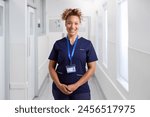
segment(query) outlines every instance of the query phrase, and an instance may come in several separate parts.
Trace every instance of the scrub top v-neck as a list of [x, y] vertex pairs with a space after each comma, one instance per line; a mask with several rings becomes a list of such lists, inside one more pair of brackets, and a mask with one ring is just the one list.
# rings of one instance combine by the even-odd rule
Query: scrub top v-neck
[[[56, 71], [58, 75], [58, 77], [61, 83], [63, 83], [67, 85], [72, 84], [76, 82], [85, 74], [86, 70], [86, 64], [90, 62], [96, 61], [98, 60], [93, 46], [90, 40], [88, 40], [82, 37], [78, 39], [78, 42], [77, 42], [73, 57], [72, 58], [72, 64], [76, 65], [76, 72], [68, 74], [66, 70], [66, 66], [70, 64], [70, 61], [68, 57], [67, 44], [66, 38], [65, 37], [61, 39], [56, 41], [53, 47], [48, 59], [56, 61], [58, 65], [57, 66]], [[88, 84], [88, 82], [86, 82], [86, 83], [79, 87], [74, 93], [77, 93], [90, 92]], [[58, 89], [54, 83], [53, 84], [53, 88], [56, 90], [58, 90]], [[72, 53], [73, 45], [70, 44], [70, 49]]]

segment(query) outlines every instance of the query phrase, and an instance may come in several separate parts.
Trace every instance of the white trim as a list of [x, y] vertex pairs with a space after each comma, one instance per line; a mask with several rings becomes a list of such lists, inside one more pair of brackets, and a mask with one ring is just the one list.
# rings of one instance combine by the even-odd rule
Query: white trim
[[5, 89], [5, 97], [6, 95], [5, 99], [10, 99], [10, 92], [9, 88], [10, 78], [10, 45], [9, 41], [10, 43], [9, 36], [9, 1], [4, 0], [6, 1], [4, 1], [5, 7], [5, 86], [6, 84]]
[[143, 49], [139, 49], [129, 46], [129, 49], [134, 50], [137, 52], [146, 54], [150, 55], [150, 52], [142, 50]]
[[[36, 80], [34, 79], [36, 79], [35, 76], [35, 65], [36, 67], [35, 62], [35, 42], [36, 44], [35, 37], [35, 9], [29, 6], [27, 6], [27, 80], [29, 85], [28, 86], [28, 99], [32, 99], [35, 95]], [[31, 69], [32, 71], [32, 72], [30, 71]], [[30, 68], [31, 67], [33, 68]]]
[[128, 93], [129, 90], [129, 86], [127, 81], [126, 81], [122, 78], [117, 78], [117, 80], [121, 85]]
[[107, 63], [102, 62], [102, 64], [107, 70], [108, 66], [108, 65], [105, 64]]
[[41, 65], [40, 63], [40, 67], [39, 65], [38, 70], [41, 70], [42, 67], [45, 66], [45, 63], [46, 65], [48, 61], [47, 57], [44, 61], [44, 63], [43, 61]]
[[[129, 45], [128, 48], [129, 49], [134, 50], [140, 53], [149, 54], [150, 56], [150, 52], [146, 50], [138, 49]], [[108, 43], [116, 45], [116, 42], [114, 41], [109, 40]]]

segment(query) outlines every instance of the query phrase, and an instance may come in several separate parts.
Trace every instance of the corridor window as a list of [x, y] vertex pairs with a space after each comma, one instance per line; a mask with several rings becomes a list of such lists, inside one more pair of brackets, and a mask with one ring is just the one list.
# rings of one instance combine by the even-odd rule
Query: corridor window
[[96, 44], [95, 42], [96, 48], [96, 52], [99, 59], [98, 63], [99, 62], [102, 60], [101, 51], [100, 47], [102, 47], [101, 44], [102, 46], [101, 39], [100, 35], [102, 35], [100, 31], [102, 31], [101, 28], [102, 28], [100, 19], [102, 19], [99, 14], [97, 10], [96, 13], [95, 25], [96, 24], [97, 24], [95, 28], [96, 28], [96, 35], [95, 33], [96, 37]]
[[118, 80], [124, 88], [128, 91], [128, 11], [127, 0], [118, 0], [117, 19], [117, 38], [118, 36], [117, 41], [117, 76]]
[[103, 6], [104, 10], [104, 21], [103, 32], [104, 30], [103, 37], [104, 35], [103, 40], [103, 63], [106, 68], [107, 68], [108, 61], [107, 60], [107, 55], [108, 57], [107, 52], [107, 48], [108, 34], [108, 16], [107, 12], [108, 14], [106, 6], [107, 6], [106, 2]]

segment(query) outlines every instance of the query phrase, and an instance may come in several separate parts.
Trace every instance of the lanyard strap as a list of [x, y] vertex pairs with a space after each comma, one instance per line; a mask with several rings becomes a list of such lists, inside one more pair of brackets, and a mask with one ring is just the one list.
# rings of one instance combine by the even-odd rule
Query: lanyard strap
[[68, 53], [68, 57], [71, 63], [69, 64], [72, 64], [72, 58], [74, 54], [77, 43], [78, 39], [78, 36], [77, 36], [73, 46], [72, 52], [70, 52], [70, 46], [69, 42], [70, 44], [69, 39], [67, 35], [67, 41]]

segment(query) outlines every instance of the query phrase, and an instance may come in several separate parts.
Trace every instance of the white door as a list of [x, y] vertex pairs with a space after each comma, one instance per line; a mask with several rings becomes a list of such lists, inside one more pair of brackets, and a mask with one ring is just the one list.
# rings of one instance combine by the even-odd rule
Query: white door
[[5, 29], [5, 25], [4, 27], [5, 22], [3, 21], [5, 21], [4, 17], [5, 19], [4, 8], [5, 10], [4, 6], [4, 2], [0, 0], [0, 99], [5, 99], [5, 40], [4, 36], [5, 32], [4, 34]]
[[28, 99], [33, 99], [35, 95], [35, 10], [33, 8], [29, 7], [28, 8], [28, 26], [27, 30], [28, 28], [27, 43], [27, 49], [28, 63], [27, 62], [28, 67], [26, 68], [28, 68], [27, 72], [28, 70]]

